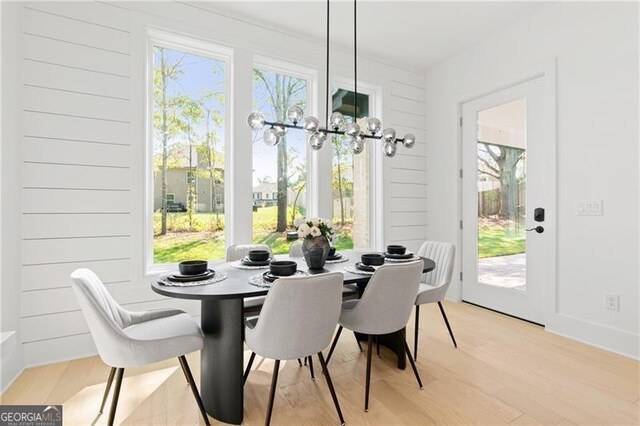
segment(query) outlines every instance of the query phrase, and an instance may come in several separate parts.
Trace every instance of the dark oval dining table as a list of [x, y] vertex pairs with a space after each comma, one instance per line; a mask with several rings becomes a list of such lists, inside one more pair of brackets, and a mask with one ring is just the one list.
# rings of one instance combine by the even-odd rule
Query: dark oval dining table
[[[200, 392], [207, 413], [219, 421], [239, 425], [243, 419], [243, 375], [244, 331], [243, 298], [267, 295], [268, 289], [249, 284], [249, 278], [254, 275], [263, 273], [266, 269], [238, 269], [231, 266], [233, 261], [214, 265], [214, 270], [228, 273], [228, 278], [219, 282], [201, 286], [181, 287], [167, 286], [154, 281], [151, 286], [153, 291], [162, 295], [175, 298], [201, 300], [201, 326], [204, 337], [204, 346], [201, 352], [201, 379]], [[276, 256], [280, 261], [285, 259], [296, 261], [300, 270], [313, 274], [332, 272], [341, 272], [344, 277], [344, 284], [357, 284], [362, 292], [371, 275], [361, 275], [348, 272], [343, 267], [359, 260], [362, 253], [372, 251], [340, 251], [342, 255], [349, 258], [348, 262], [327, 264], [323, 270], [308, 270], [303, 258], [291, 258], [285, 254]], [[403, 344], [393, 349], [398, 356], [398, 368], [404, 368], [405, 357]], [[422, 258], [424, 265], [423, 272], [429, 272], [435, 268], [435, 262], [430, 259]], [[381, 341], [383, 345], [389, 346], [389, 342]]]

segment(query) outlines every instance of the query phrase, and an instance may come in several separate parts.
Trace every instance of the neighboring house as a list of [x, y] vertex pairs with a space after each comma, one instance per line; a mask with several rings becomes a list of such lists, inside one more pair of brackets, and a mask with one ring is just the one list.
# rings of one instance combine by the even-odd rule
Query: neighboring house
[[[265, 207], [273, 206], [277, 205], [277, 184], [272, 182], [263, 182], [253, 187], [253, 202], [254, 206]], [[289, 205], [293, 204], [298, 193], [290, 187], [287, 192], [287, 201]], [[303, 189], [301, 193], [298, 195], [297, 206], [305, 208], [306, 204], [306, 191]]]
[[[206, 177], [200, 176], [196, 176], [196, 210], [199, 212], [214, 212], [214, 205], [219, 212], [224, 212], [224, 185], [223, 180], [215, 183], [214, 187], [215, 195], [215, 200], [212, 201], [210, 180]], [[188, 167], [171, 167], [167, 173], [167, 201], [170, 203], [180, 203], [186, 207], [188, 203], [188, 189], [189, 181], [194, 178], [192, 170]], [[162, 183], [160, 177], [160, 171], [154, 172], [154, 211], [161, 209], [162, 191]], [[224, 174], [224, 170], [220, 170]]]

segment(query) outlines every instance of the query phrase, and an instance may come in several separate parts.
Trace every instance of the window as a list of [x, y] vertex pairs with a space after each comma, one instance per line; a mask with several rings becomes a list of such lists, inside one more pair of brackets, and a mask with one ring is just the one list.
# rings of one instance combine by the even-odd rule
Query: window
[[[370, 180], [371, 142], [366, 142], [363, 153], [354, 155], [351, 150], [349, 137], [335, 135], [331, 138], [333, 151], [332, 172], [333, 210], [333, 222], [337, 230], [337, 238], [334, 244], [338, 250], [356, 248], [367, 248], [371, 246], [370, 229]], [[348, 122], [352, 122], [355, 108], [355, 92], [334, 87], [332, 98], [333, 111], [341, 112]], [[356, 116], [358, 120], [374, 114], [370, 114], [370, 100], [368, 94], [358, 93], [358, 108]], [[360, 128], [365, 128], [363, 123]]]
[[150, 188], [153, 192], [153, 260], [155, 264], [174, 263], [189, 259], [221, 259], [225, 256], [224, 219], [224, 208], [223, 197], [225, 185], [226, 66], [225, 62], [198, 48], [176, 46], [159, 41], [152, 43], [152, 74], [149, 80], [153, 95], [152, 112], [152, 152], [153, 180]]
[[[305, 132], [293, 131], [286, 134], [276, 147], [266, 146], [262, 140], [262, 133], [258, 131], [253, 142], [253, 191], [264, 195], [264, 201], [253, 209], [253, 242], [269, 245], [274, 253], [287, 253], [292, 241], [287, 241], [286, 232], [294, 230], [293, 223], [296, 217], [305, 215], [307, 206], [306, 188], [307, 178], [307, 145]], [[286, 111], [291, 105], [298, 105], [307, 111], [309, 100], [309, 78], [291, 75], [256, 67], [254, 73], [253, 96], [254, 110], [262, 112], [269, 121], [287, 122]]]

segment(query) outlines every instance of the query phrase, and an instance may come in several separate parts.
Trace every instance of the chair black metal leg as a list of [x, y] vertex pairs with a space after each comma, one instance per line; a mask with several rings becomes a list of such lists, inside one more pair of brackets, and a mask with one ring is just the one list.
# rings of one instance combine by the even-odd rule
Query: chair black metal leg
[[108, 379], [99, 412], [99, 414], [102, 414], [105, 405], [107, 400], [114, 376], [116, 372], [116, 367], [112, 367], [109, 374]]
[[265, 425], [270, 425], [270, 424], [275, 396], [280, 362], [279, 360], [275, 360], [271, 386], [266, 416]]
[[311, 356], [309, 356], [308, 359], [308, 364], [310, 368], [310, 371], [312, 380], [315, 380], [314, 370], [313, 365], [313, 361]]
[[124, 368], [118, 368], [116, 372], [114, 392], [113, 394], [111, 407], [109, 415], [108, 424], [110, 426], [114, 424], [118, 401], [122, 383], [124, 371]]
[[246, 383], [246, 382], [256, 355], [255, 352], [252, 352], [250, 356], [249, 361], [245, 370], [243, 378], [243, 384]]
[[184, 374], [188, 382], [200, 411], [206, 425], [210, 425], [210, 423], [206, 412], [199, 392], [193, 377], [186, 358], [183, 354], [183, 356], [178, 357], [180, 363]]
[[335, 406], [342, 426], [345, 423], [339, 403], [329, 372], [323, 356], [322, 352], [318, 352], [318, 356], [322, 369], [325, 373], [325, 378]]
[[301, 360], [299, 358], [298, 360], [299, 366], [302, 367], [303, 365]]
[[423, 385], [417, 369], [413, 358], [409, 348], [409, 346], [405, 338], [404, 340], [405, 348], [411, 366], [415, 375], [417, 381], [419, 385], [420, 389], [423, 389]]
[[366, 373], [365, 394], [365, 412], [368, 412], [369, 399], [370, 383], [371, 366], [372, 356], [373, 336], [369, 334], [368, 338], [367, 359]]
[[328, 354], [326, 360], [327, 365], [328, 365], [339, 338], [343, 328], [342, 326], [339, 326], [337, 333], [331, 346]]
[[355, 332], [353, 333], [355, 338], [360, 351], [362, 352], [363, 350], [360, 342], [357, 337], [356, 333]]
[[414, 337], [414, 350], [413, 357], [414, 355], [414, 360], [417, 361], [418, 342], [419, 334], [419, 314], [420, 306], [416, 305], [415, 312], [415, 316]]
[[448, 320], [442, 304], [441, 302], [437, 302], [445, 323], [448, 329], [451, 338], [455, 348], [457, 348], [457, 344], [455, 338]]
[[380, 348], [379, 339], [377, 335], [375, 339], [376, 343], [376, 353], [377, 357], [380, 357]]

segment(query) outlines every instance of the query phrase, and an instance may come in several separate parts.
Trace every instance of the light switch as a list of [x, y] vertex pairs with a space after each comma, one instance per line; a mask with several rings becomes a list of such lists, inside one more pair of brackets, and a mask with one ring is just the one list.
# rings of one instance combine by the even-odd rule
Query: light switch
[[603, 216], [603, 200], [591, 200], [589, 201], [578, 201], [576, 209], [576, 214], [579, 216]]

